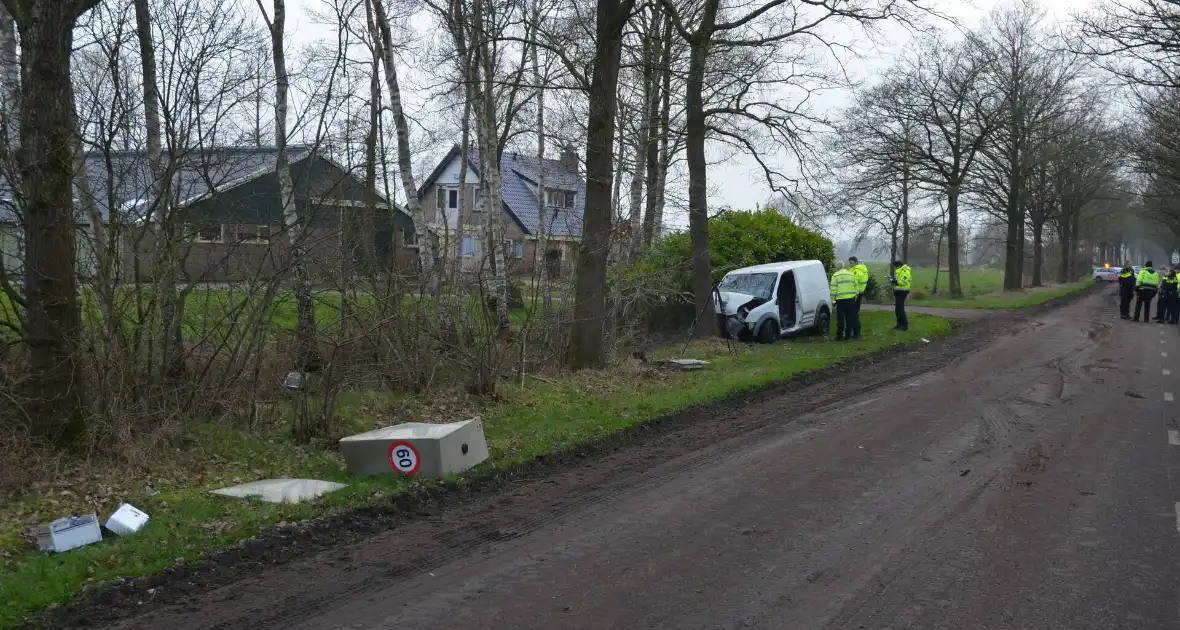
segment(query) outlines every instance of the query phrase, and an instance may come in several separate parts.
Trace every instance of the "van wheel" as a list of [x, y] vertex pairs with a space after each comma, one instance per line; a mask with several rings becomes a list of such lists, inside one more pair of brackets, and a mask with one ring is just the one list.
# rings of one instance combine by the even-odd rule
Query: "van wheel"
[[759, 329], [757, 337], [758, 342], [764, 344], [771, 344], [778, 341], [780, 334], [778, 325], [772, 320], [768, 320], [762, 324], [762, 325]]
[[814, 334], [825, 336], [830, 333], [830, 312], [824, 307], [819, 313], [816, 318], [815, 326], [813, 330]]

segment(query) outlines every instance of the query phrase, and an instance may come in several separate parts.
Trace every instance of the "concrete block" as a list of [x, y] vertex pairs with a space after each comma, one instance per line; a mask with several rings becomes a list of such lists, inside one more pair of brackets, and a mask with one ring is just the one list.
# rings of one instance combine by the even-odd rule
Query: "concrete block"
[[102, 541], [102, 535], [96, 513], [77, 517], [65, 517], [39, 527], [36, 532], [38, 545], [41, 551], [52, 552], [62, 552]]
[[345, 484], [309, 479], [268, 479], [210, 491], [214, 495], [236, 498], [258, 498], [265, 502], [276, 503], [296, 503], [320, 497], [324, 494], [344, 488]]
[[150, 519], [146, 514], [129, 504], [124, 503], [111, 515], [105, 525], [106, 529], [120, 536], [124, 536], [137, 533], [147, 525]]
[[467, 470], [488, 459], [488, 449], [481, 422], [473, 419], [465, 421], [445, 424], [405, 423], [343, 438], [338, 442], [350, 473], [364, 475], [407, 474], [440, 478]]

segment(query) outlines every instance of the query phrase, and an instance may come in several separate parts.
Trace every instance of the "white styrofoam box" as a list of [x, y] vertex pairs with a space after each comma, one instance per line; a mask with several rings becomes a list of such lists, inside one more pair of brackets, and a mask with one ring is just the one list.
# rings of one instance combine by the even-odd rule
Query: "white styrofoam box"
[[296, 503], [319, 497], [324, 494], [344, 488], [345, 484], [309, 479], [267, 479], [230, 487], [213, 490], [209, 493], [221, 496], [236, 498], [258, 498], [263, 501], [273, 503]]
[[148, 515], [129, 504], [124, 503], [109, 517], [105, 525], [106, 529], [120, 536], [132, 535], [142, 530], [148, 523], [150, 519]]
[[481, 422], [474, 419], [444, 424], [405, 423], [343, 438], [338, 442], [350, 473], [366, 475], [401, 474], [430, 476], [440, 478], [467, 470], [488, 459], [488, 449]]
[[59, 519], [45, 525], [41, 525], [37, 531], [37, 539], [40, 550], [50, 552], [62, 552], [101, 541], [102, 537], [98, 519], [96, 514], [91, 514], [76, 517], [72, 516]]

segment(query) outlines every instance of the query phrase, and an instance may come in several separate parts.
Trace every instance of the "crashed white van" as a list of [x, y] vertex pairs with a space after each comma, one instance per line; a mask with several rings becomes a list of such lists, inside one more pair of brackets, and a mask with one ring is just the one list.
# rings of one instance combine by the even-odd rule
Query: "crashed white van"
[[739, 269], [727, 273], [715, 289], [715, 310], [720, 329], [730, 338], [771, 343], [782, 338], [806, 332], [826, 334], [829, 329], [832, 310], [828, 278], [822, 263], [816, 260], [771, 263]]

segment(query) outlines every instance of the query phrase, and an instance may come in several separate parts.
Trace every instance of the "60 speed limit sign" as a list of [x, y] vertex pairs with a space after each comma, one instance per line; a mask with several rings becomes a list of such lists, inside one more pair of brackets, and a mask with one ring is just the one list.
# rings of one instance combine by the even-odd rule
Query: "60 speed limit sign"
[[390, 463], [394, 470], [407, 475], [416, 475], [419, 470], [421, 461], [419, 454], [414, 446], [408, 442], [403, 441], [399, 441], [391, 444], [389, 448], [388, 455]]

